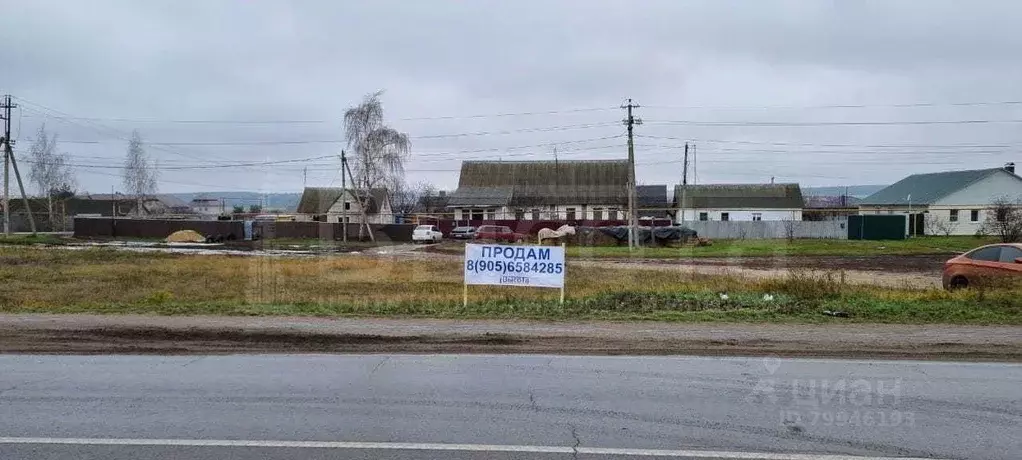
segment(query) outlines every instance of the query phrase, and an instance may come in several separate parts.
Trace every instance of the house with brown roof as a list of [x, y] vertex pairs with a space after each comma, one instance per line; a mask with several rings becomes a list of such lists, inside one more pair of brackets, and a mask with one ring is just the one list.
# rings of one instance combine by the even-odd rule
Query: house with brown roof
[[299, 221], [313, 221], [337, 223], [343, 222], [352, 223], [361, 223], [362, 210], [361, 203], [366, 200], [366, 211], [368, 223], [373, 224], [390, 224], [395, 222], [388, 190], [384, 188], [375, 188], [368, 191], [351, 189], [344, 189], [337, 187], [306, 187], [298, 204], [297, 211]]
[[675, 191], [675, 198], [678, 205], [677, 221], [769, 221], [802, 220], [803, 198], [799, 184], [787, 183], [771, 184], [725, 184], [677, 185]]
[[627, 189], [629, 168], [627, 160], [577, 160], [573, 161], [466, 161], [462, 163], [458, 188], [448, 197], [447, 210], [458, 220], [487, 220], [504, 219], [527, 220], [608, 220], [623, 219], [628, 201]]

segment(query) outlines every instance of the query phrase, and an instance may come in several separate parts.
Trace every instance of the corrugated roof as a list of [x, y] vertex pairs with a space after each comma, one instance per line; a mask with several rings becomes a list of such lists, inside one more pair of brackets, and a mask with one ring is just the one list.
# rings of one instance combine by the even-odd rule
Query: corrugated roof
[[481, 206], [503, 206], [509, 203], [512, 195], [513, 187], [507, 186], [500, 186], [498, 187], [460, 187], [450, 196], [446, 206], [460, 207]]
[[936, 201], [992, 174], [999, 172], [1008, 173], [1001, 168], [989, 168], [989, 169], [955, 171], [911, 175], [863, 199], [860, 205], [865, 206], [894, 205], [906, 205], [910, 204], [927, 205]]
[[[487, 197], [501, 195], [509, 188], [511, 192], [505, 203], [491, 203], [497, 205], [524, 206], [570, 204], [623, 204], [627, 202], [628, 160], [575, 160], [570, 161], [467, 161], [462, 163], [458, 189], [452, 196], [452, 201], [448, 206], [457, 206], [455, 197], [461, 196], [468, 197], [483, 195]], [[492, 192], [482, 192], [478, 189], [492, 189]]]
[[[790, 209], [803, 207], [803, 198], [799, 185], [792, 183], [782, 183], [780, 184], [722, 184], [688, 185], [684, 195], [684, 202], [680, 206], [691, 209], [737, 209], [741, 208], [752, 209]], [[675, 189], [675, 198], [680, 201], [682, 197], [682, 186], [678, 185]]]
[[[343, 194], [343, 189], [338, 187], [305, 187], [297, 208], [297, 213], [304, 214], [326, 214], [330, 208]], [[384, 202], [387, 198], [388, 194], [386, 188], [371, 188], [367, 212], [373, 214], [379, 212], [379, 204]], [[364, 191], [360, 190], [357, 194], [364, 197]]]

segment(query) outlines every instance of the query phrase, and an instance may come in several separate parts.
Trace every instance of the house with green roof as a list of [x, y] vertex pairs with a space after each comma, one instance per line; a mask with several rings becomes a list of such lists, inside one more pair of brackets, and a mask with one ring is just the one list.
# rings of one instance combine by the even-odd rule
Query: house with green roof
[[973, 235], [980, 229], [995, 201], [1005, 199], [1015, 202], [1022, 202], [1022, 178], [1015, 174], [1015, 163], [1008, 163], [1005, 167], [973, 170], [951, 171], [911, 175], [863, 199], [858, 208], [860, 215], [887, 214], [924, 215], [924, 233], [932, 235], [940, 234]]

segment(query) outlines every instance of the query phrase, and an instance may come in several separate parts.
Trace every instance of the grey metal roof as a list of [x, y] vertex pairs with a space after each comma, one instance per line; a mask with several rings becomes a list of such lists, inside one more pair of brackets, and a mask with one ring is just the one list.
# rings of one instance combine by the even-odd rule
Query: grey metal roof
[[865, 206], [896, 205], [906, 205], [910, 204], [928, 205], [975, 182], [1000, 171], [1006, 173], [1002, 168], [990, 168], [990, 169], [955, 171], [911, 175], [863, 199], [860, 205]]
[[684, 202], [680, 205], [685, 208], [694, 209], [801, 209], [804, 204], [802, 194], [798, 184], [790, 183], [780, 184], [722, 184], [688, 185], [683, 195], [681, 184], [675, 187], [675, 199], [680, 202], [684, 194]]
[[[628, 160], [568, 160], [564, 161], [466, 161], [462, 163], [459, 181], [459, 189], [454, 193], [448, 206], [462, 206], [456, 197], [470, 197], [482, 194], [486, 200], [502, 196], [505, 189], [511, 190], [505, 201], [485, 203], [495, 205], [526, 206], [569, 204], [614, 204], [621, 205], [627, 202]], [[476, 189], [490, 188], [491, 192], [481, 192]], [[471, 202], [475, 199], [466, 198]]]
[[497, 186], [495, 187], [460, 187], [450, 195], [446, 205], [448, 207], [494, 206], [506, 206], [510, 201], [513, 189], [511, 186]]
[[667, 185], [638, 185], [636, 188], [636, 195], [639, 207], [645, 207], [660, 208], [668, 206], [667, 195]]

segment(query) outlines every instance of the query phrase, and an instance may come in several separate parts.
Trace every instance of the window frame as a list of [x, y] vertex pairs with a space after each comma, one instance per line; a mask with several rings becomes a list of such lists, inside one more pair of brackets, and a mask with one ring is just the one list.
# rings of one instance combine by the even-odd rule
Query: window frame
[[720, 215], [720, 221], [730, 221], [730, 213], [728, 212], [721, 212]]
[[[969, 260], [985, 262], [999, 262], [1002, 246], [998, 245], [993, 246], [989, 246], [975, 249], [965, 254], [965, 257], [969, 259]], [[997, 250], [997, 256], [992, 259], [978, 259], [973, 256], [978, 253], [984, 251], [989, 251], [992, 250]]]
[[958, 222], [959, 220], [959, 210], [957, 209], [952, 209], [950, 210], [949, 211], [949, 222]]
[[709, 213], [707, 212], [699, 212], [698, 215], [698, 220], [701, 221], [709, 221]]
[[752, 221], [762, 221], [762, 213], [752, 213]]
[[979, 222], [980, 210], [978, 209], [974, 209], [970, 210], [970, 222]]
[[[1015, 258], [1022, 258], [1022, 250], [1014, 246], [1009, 245], [1001, 246], [1001, 252], [999, 256], [999, 262], [1004, 263], [1015, 263]], [[1005, 256], [1008, 251], [1013, 251], [1016, 257], [1012, 257], [1008, 260], [1005, 260]]]

